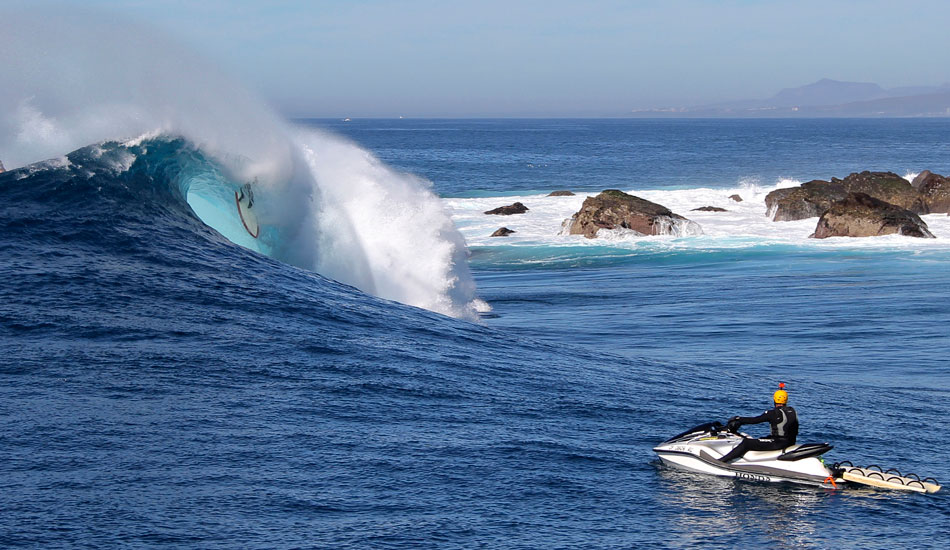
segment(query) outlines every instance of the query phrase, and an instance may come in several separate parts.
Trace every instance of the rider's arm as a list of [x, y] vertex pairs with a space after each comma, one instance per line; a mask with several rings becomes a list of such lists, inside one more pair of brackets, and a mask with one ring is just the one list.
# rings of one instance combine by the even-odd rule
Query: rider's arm
[[754, 417], [739, 417], [738, 420], [743, 425], [764, 423], [765, 422], [771, 422], [772, 418], [772, 414], [775, 410], [769, 410], [758, 416]]

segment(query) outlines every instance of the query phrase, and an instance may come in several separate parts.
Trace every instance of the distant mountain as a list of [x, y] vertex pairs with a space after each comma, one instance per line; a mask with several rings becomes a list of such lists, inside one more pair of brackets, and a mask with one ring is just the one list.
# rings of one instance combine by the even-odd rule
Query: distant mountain
[[926, 95], [945, 92], [950, 92], [950, 83], [939, 86], [924, 86], [904, 87], [894, 88], [887, 90], [890, 97], [900, 97], [920, 95]]
[[765, 102], [777, 107], [831, 105], [879, 99], [887, 96], [887, 92], [877, 84], [871, 83], [844, 82], [827, 79], [823, 79], [811, 84], [796, 88], [786, 88]]
[[796, 88], [788, 88], [767, 99], [733, 101], [701, 106], [643, 110], [633, 111], [633, 116], [718, 117], [950, 117], [950, 85], [904, 87], [887, 90], [874, 83], [845, 82], [828, 79], [822, 79], [817, 82]]
[[830, 117], [950, 117], [950, 89], [944, 92], [898, 97], [889, 97], [866, 101], [848, 103], [839, 105], [812, 106], [798, 108], [796, 115], [801, 116]]

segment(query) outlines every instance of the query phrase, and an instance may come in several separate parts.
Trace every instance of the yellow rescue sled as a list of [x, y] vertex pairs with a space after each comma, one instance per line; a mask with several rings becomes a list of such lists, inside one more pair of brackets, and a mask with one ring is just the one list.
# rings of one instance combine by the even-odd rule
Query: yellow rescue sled
[[836, 468], [840, 470], [840, 476], [847, 481], [881, 488], [922, 493], [934, 493], [940, 490], [941, 486], [936, 479], [929, 477], [921, 479], [918, 475], [911, 473], [903, 474], [895, 468], [885, 470], [878, 465], [870, 465], [866, 467], [856, 467], [848, 461], [836, 464]]

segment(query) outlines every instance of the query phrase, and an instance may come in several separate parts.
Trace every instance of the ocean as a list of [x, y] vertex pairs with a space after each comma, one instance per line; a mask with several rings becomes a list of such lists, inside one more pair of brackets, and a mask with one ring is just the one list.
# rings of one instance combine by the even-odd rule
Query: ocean
[[[652, 446], [695, 424], [763, 411], [779, 381], [786, 383], [802, 423], [799, 441], [829, 441], [828, 463], [849, 460], [950, 480], [945, 412], [950, 406], [950, 219], [945, 213], [922, 216], [937, 238], [809, 239], [817, 219], [773, 223], [763, 201], [770, 190], [865, 170], [890, 171], [909, 178], [924, 170], [950, 175], [950, 121], [943, 119], [781, 120], [302, 120], [267, 128], [254, 144], [202, 139], [201, 132], [121, 134], [38, 158], [19, 148], [0, 180], [0, 533], [0, 546], [31, 548], [744, 548], [768, 545], [801, 548], [942, 548], [950, 512], [946, 491], [926, 496], [866, 489], [834, 490], [713, 478], [668, 469], [659, 463]], [[592, 240], [560, 233], [586, 196], [616, 188], [664, 205], [700, 224], [703, 235], [643, 237], [615, 234]], [[251, 182], [262, 235], [254, 240], [241, 225], [232, 193]], [[482, 212], [518, 201], [530, 208], [524, 215], [492, 216]], [[516, 232], [508, 237], [489, 237], [502, 225]], [[554, 190], [571, 190], [575, 196], [548, 197]], [[704, 205], [727, 212], [692, 211]]]

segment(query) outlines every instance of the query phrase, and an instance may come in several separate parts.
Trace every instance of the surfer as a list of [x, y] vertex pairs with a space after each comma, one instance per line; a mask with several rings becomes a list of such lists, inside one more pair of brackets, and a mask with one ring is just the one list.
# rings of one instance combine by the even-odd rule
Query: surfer
[[[256, 239], [260, 233], [260, 226], [257, 217], [253, 211], [251, 210], [254, 204], [254, 196], [251, 182], [246, 182], [239, 190], [234, 192], [236, 207], [242, 223], [250, 236]], [[253, 183], [257, 183], [256, 177]]]
[[[240, 193], [238, 198], [238, 202], [242, 201], [247, 197], [247, 209], [251, 209], [253, 206], [254, 199], [250, 181], [241, 186]], [[254, 184], [257, 180], [255, 177]]]
[[721, 458], [721, 462], [729, 462], [738, 459], [750, 450], [761, 451], [783, 449], [796, 443], [799, 425], [796, 411], [791, 407], [787, 405], [788, 395], [784, 388], [785, 384], [780, 382], [779, 389], [773, 395], [774, 408], [767, 411], [757, 417], [732, 417], [727, 424], [727, 428], [730, 432], [734, 432], [744, 424], [757, 424], [767, 422], [771, 425], [771, 434], [769, 438], [758, 439], [746, 437], [733, 449], [727, 454]]

